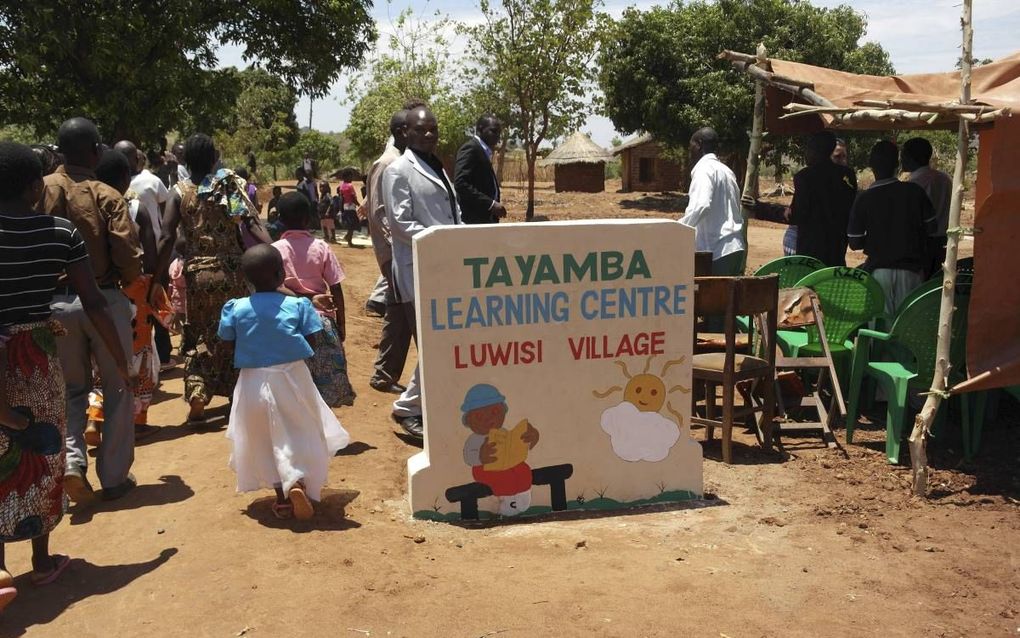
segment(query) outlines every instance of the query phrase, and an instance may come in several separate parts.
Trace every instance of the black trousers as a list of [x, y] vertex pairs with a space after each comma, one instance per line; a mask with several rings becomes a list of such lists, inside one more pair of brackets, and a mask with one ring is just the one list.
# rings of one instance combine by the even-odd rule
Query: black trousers
[[170, 359], [172, 349], [170, 335], [168, 331], [163, 325], [158, 322], [153, 322], [154, 337], [158, 358], [161, 364], [167, 363]]
[[[413, 308], [413, 304], [403, 304], [396, 301], [391, 290], [387, 290], [387, 300], [378, 355], [374, 365], [375, 371], [371, 382], [386, 383], [395, 383], [399, 382], [405, 366], [411, 340], [415, 331]], [[412, 312], [407, 312], [404, 306], [411, 306]]]

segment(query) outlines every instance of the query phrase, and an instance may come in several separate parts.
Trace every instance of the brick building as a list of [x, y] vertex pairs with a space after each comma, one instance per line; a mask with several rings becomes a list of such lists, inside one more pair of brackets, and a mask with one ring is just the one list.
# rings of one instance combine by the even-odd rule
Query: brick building
[[643, 134], [613, 149], [613, 155], [621, 155], [622, 192], [649, 192], [678, 191], [684, 189], [685, 173], [683, 166], [675, 161], [664, 157], [662, 148], [650, 134]]

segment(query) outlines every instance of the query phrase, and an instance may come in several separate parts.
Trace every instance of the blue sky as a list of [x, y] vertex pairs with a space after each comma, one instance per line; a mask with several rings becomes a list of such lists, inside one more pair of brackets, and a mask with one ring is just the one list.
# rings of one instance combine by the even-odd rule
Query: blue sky
[[[960, 54], [960, 0], [814, 0], [813, 4], [826, 7], [847, 4], [868, 16], [869, 27], [864, 41], [878, 41], [888, 51], [898, 72], [903, 73], [935, 72], [953, 68]], [[978, 58], [999, 58], [1020, 48], [1020, 0], [975, 0], [974, 5], [974, 52]], [[391, 32], [390, 23], [403, 8], [410, 7], [421, 17], [443, 12], [455, 20], [469, 22], [479, 20], [476, 0], [396, 0], [392, 3], [378, 2], [373, 12], [381, 33]], [[342, 131], [347, 125], [351, 105], [341, 103], [342, 89], [351, 78], [347, 76], [340, 78], [329, 96], [315, 102], [313, 112], [313, 127], [322, 130]], [[608, 119], [597, 115], [591, 117], [583, 128], [601, 145], [606, 146], [617, 133]], [[625, 2], [606, 0], [605, 10], [616, 17], [630, 6], [645, 8], [664, 3], [644, 0]], [[220, 52], [220, 65], [244, 66], [239, 48], [225, 46]], [[297, 104], [298, 121], [304, 126], [308, 124], [309, 106], [306, 98]]]

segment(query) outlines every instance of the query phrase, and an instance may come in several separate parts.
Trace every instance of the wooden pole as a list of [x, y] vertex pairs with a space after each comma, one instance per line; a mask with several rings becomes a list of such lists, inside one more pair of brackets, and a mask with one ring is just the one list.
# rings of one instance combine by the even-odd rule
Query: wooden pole
[[[961, 117], [958, 128], [958, 143], [948, 224], [946, 260], [943, 265], [944, 279], [938, 326], [936, 357], [936, 367], [929, 394], [922, 409], [916, 418], [909, 440], [912, 468], [912, 488], [915, 495], [922, 496], [926, 494], [928, 479], [926, 444], [934, 418], [947, 389], [950, 370], [950, 350], [952, 319], [954, 310], [957, 254], [960, 234], [959, 227], [964, 187], [964, 177], [969, 147], [969, 127], [967, 121]], [[963, 35], [961, 74], [961, 105], [970, 104], [973, 29], [972, 24], [972, 0], [964, 0], [961, 23]]]
[[[754, 206], [759, 194], [759, 182], [761, 147], [763, 135], [766, 104], [764, 82], [760, 80], [755, 80], [755, 92], [752, 129], [750, 135], [750, 142], [746, 169], [741, 200], [743, 207], [743, 235], [746, 247], [747, 243], [748, 227], [749, 220], [753, 215]], [[760, 68], [764, 68], [767, 63], [766, 49], [764, 44], [759, 44], [757, 50], [757, 63]]]

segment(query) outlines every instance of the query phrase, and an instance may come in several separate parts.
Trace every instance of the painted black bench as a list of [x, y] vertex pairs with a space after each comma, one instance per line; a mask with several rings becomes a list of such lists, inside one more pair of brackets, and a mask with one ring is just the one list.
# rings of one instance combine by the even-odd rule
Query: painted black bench
[[[550, 489], [550, 498], [552, 511], [563, 511], [567, 509], [565, 481], [572, 476], [573, 467], [570, 463], [537, 468], [532, 470], [532, 486], [543, 485], [548, 485]], [[492, 491], [487, 485], [477, 482], [473, 482], [448, 488], [445, 493], [447, 500], [452, 503], [460, 503], [461, 520], [478, 520], [479, 516], [478, 507], [478, 500], [492, 495]]]

